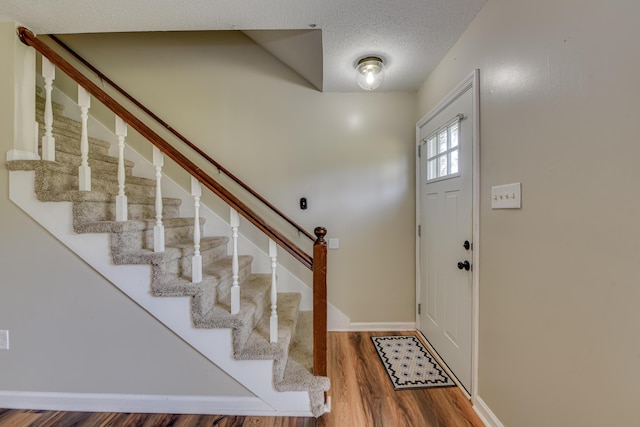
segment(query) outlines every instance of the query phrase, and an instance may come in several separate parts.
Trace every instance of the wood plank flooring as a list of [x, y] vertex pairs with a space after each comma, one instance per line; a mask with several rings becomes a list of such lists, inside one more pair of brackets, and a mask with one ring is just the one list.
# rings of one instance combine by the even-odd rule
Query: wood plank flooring
[[470, 403], [457, 388], [441, 388], [394, 391], [370, 339], [374, 335], [409, 335], [414, 333], [331, 332], [329, 336], [329, 355], [328, 367], [332, 385], [331, 393], [333, 406], [331, 412], [318, 419], [287, 417], [250, 417], [206, 415], [138, 414], [66, 412], [0, 409], [0, 427], [206, 427], [397, 427], [483, 427], [482, 423], [473, 410]]

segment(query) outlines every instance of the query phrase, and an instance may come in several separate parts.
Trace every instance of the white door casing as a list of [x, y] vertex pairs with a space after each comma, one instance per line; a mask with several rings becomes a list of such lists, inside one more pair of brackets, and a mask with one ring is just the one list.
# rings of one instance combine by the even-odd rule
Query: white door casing
[[[456, 376], [459, 382], [472, 397], [476, 395], [477, 370], [478, 222], [479, 131], [478, 120], [478, 70], [470, 75], [416, 125], [417, 142], [421, 155], [417, 158], [416, 169], [417, 222], [420, 232], [416, 244], [417, 264], [416, 281], [417, 302], [420, 308], [416, 323], [431, 345]], [[439, 172], [427, 174], [429, 158], [433, 167], [444, 156], [450, 165], [453, 159], [458, 158], [458, 168], [443, 169]], [[458, 142], [440, 149], [430, 149], [428, 140], [434, 135], [440, 134]], [[469, 249], [464, 248], [465, 241], [469, 242]], [[466, 270], [465, 261], [469, 263], [470, 269]]]

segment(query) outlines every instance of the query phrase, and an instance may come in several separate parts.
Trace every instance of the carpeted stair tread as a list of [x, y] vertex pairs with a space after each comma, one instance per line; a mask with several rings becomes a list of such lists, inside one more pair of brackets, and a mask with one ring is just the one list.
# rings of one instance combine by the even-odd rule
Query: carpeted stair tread
[[299, 309], [299, 305], [301, 297], [299, 293], [278, 293], [277, 311], [278, 315], [278, 333], [277, 342], [273, 343], [270, 342], [270, 309], [266, 311], [258, 322], [244, 345], [234, 347], [234, 358], [241, 360], [263, 360], [274, 359], [273, 374], [274, 384], [278, 383], [283, 380], [288, 357], [290, 343], [296, 326]]
[[[232, 256], [225, 256], [203, 267], [203, 273], [213, 277], [217, 280], [219, 284], [217, 288], [217, 297], [216, 302], [222, 305], [230, 306], [231, 302], [231, 289], [233, 284], [232, 271]], [[242, 290], [243, 282], [250, 278], [251, 274], [251, 265], [253, 258], [250, 256], [238, 255], [238, 283]]]
[[[194, 299], [193, 319], [195, 327], [204, 329], [221, 328], [234, 328], [234, 347], [238, 341], [237, 334], [239, 330], [248, 329], [247, 338], [256, 321], [257, 313], [262, 313], [264, 310], [262, 308], [265, 296], [270, 288], [270, 275], [253, 274], [241, 284], [240, 299], [240, 310], [238, 314], [230, 314], [230, 305], [217, 302], [213, 304], [205, 304], [196, 306], [201, 302]], [[202, 313], [196, 317], [195, 313]]]
[[[115, 165], [117, 171], [118, 158], [107, 154], [95, 153], [90, 151], [88, 155], [88, 163], [90, 167], [101, 167], [106, 170], [110, 166]], [[67, 164], [79, 166], [81, 162], [81, 158], [80, 154], [56, 151], [56, 161]], [[131, 168], [134, 166], [134, 162], [127, 160], [124, 161], [125, 168]]]
[[[6, 162], [7, 169], [14, 171], [35, 171], [44, 175], [48, 173], [53, 174], [58, 174], [71, 176], [77, 179], [79, 163], [74, 165], [59, 161], [33, 160], [16, 160]], [[110, 180], [114, 180], [117, 172], [117, 163], [106, 163], [98, 162], [97, 164], [90, 160], [89, 164], [91, 168], [92, 176], [100, 179], [104, 177]], [[138, 181], [131, 182], [148, 183], [150, 179], [144, 178], [137, 178]], [[126, 180], [133, 179], [132, 175], [128, 175]], [[134, 165], [130, 165], [127, 169], [131, 170]]]
[[[55, 141], [55, 151], [78, 155], [80, 155], [80, 139], [79, 135], [74, 135], [72, 136], [60, 133], [56, 131], [51, 131]], [[89, 154], [90, 156], [97, 153], [108, 156], [111, 143], [93, 138], [89, 138]], [[41, 126], [39, 136], [40, 141], [42, 138], [44, 129]]]
[[[65, 201], [82, 203], [80, 202], [94, 202], [115, 203], [116, 194], [113, 194], [95, 191], [89, 191], [70, 190], [66, 191], [55, 192], [49, 191], [37, 191], [39, 201], [49, 201], [54, 202]], [[131, 196], [127, 198], [128, 204], [146, 204], [155, 205], [155, 199], [148, 197]], [[181, 199], [173, 198], [163, 198], [163, 206], [181, 206]]]
[[[76, 190], [79, 184], [77, 170], [63, 170], [62, 172], [49, 170], [50, 168], [43, 167], [37, 170], [36, 180], [38, 181], [39, 191], [54, 192], [62, 192], [70, 190]], [[125, 183], [125, 194], [128, 198], [140, 200], [140, 198], [155, 199], [155, 182], [146, 178], [135, 178], [130, 176]], [[112, 175], [99, 170], [96, 171], [92, 170], [92, 192], [111, 194], [115, 196], [119, 191], [119, 186], [116, 178]]]
[[[77, 176], [78, 172], [78, 165], [73, 165], [66, 163], [57, 161], [35, 160], [14, 160], [6, 162], [6, 165], [9, 170], [16, 171], [20, 170], [24, 171], [39, 170], [57, 173]], [[106, 169], [99, 166], [94, 168], [92, 166], [92, 176], [104, 170], [109, 177], [109, 180], [117, 171], [117, 161], [115, 167], [111, 162]], [[154, 181], [146, 178], [135, 178], [141, 180], [140, 182]], [[127, 179], [133, 179], [133, 177], [127, 177]], [[108, 173], [112, 171], [114, 173]], [[133, 164], [130, 165], [132, 168]]]
[[[148, 219], [143, 220], [115, 221], [99, 221], [83, 223], [77, 225], [84, 231], [75, 231], [79, 233], [82, 232], [86, 233], [95, 232], [101, 232], [120, 233], [152, 230], [155, 225], [155, 219]], [[194, 218], [167, 218], [163, 220], [164, 229], [171, 227], [192, 226], [194, 222]], [[204, 224], [205, 220], [204, 218], [200, 218], [200, 225]], [[171, 246], [174, 242], [166, 243], [166, 246]]]
[[[45, 98], [37, 93], [36, 98], [36, 113], [38, 113], [43, 114], [45, 106]], [[64, 110], [64, 106], [61, 104], [54, 102], [52, 102], [53, 112], [55, 118], [57, 114], [61, 114]]]
[[[116, 220], [116, 195], [109, 193], [93, 191], [89, 192], [79, 192], [61, 193], [46, 192], [38, 199], [47, 198], [50, 200], [54, 197], [58, 199], [65, 197], [73, 201], [73, 214], [74, 226], [79, 226], [88, 223], [96, 223]], [[129, 196], [127, 199], [128, 220], [140, 220], [155, 217], [155, 198], [140, 196]], [[164, 219], [179, 217], [180, 213], [181, 199], [168, 198], [163, 198], [162, 203], [162, 214]]]
[[[161, 289], [172, 283], [179, 283], [182, 281], [191, 281], [193, 270], [193, 258], [195, 251], [193, 240], [175, 243], [171, 245], [181, 251], [181, 256], [174, 260], [170, 260], [161, 264], [153, 265], [151, 285], [153, 291]], [[203, 265], [209, 265], [214, 264], [226, 256], [226, 244], [228, 240], [226, 237], [206, 237], [201, 240], [200, 249], [201, 261]], [[221, 282], [219, 276], [208, 274], [204, 270], [202, 278], [214, 284], [217, 288]], [[246, 263], [242, 263], [240, 266], [241, 277], [243, 278], [250, 273], [251, 260], [247, 258]]]
[[[134, 176], [126, 176], [125, 181], [125, 194], [127, 191], [127, 187], [133, 185], [146, 186], [155, 189], [156, 183], [154, 179], [147, 178]], [[111, 181], [117, 184], [118, 180], [117, 175], [111, 174], [104, 172], [94, 173], [93, 172], [92, 177], [102, 179], [106, 181]]]
[[[200, 241], [200, 250], [202, 251], [211, 247], [215, 247], [222, 246], [227, 244], [229, 239], [228, 237], [220, 236], [209, 236], [205, 237], [202, 237]], [[185, 254], [192, 255], [194, 251], [194, 244], [193, 240], [186, 242], [177, 242], [172, 245], [182, 250]]]
[[[33, 171], [40, 167], [41, 160], [13, 160], [11, 161], [5, 161], [5, 167], [10, 171]], [[50, 163], [52, 162], [47, 162]]]
[[[56, 151], [72, 154], [80, 155], [81, 124], [64, 116], [54, 116], [54, 124], [52, 130], [52, 136], [55, 141], [55, 147]], [[107, 155], [112, 143], [88, 135], [89, 151], [88, 153], [91, 158], [95, 154], [100, 154]], [[38, 139], [40, 142], [45, 133], [45, 127], [42, 119], [38, 119], [39, 126], [38, 129]], [[71, 124], [74, 122], [78, 124], [75, 125]]]
[[[82, 126], [80, 118], [76, 119], [70, 118], [63, 115], [54, 113], [53, 120], [52, 134], [57, 141], [59, 137], [67, 137], [76, 139], [79, 147]], [[88, 139], [90, 145], [94, 144], [99, 147], [109, 148], [111, 144], [110, 142], [102, 140], [89, 136]], [[38, 128], [40, 137], [44, 136], [45, 129], [43, 113], [39, 114], [36, 114], [36, 120], [39, 124]], [[92, 126], [89, 123], [88, 127]]]
[[327, 377], [313, 375], [313, 312], [309, 311], [301, 311], [298, 316], [298, 320], [293, 338], [289, 348], [289, 355], [282, 380], [278, 381], [274, 381], [274, 388], [279, 391], [308, 391], [310, 399], [311, 412], [316, 417], [321, 416], [325, 411], [324, 400], [325, 402], [325, 392], [330, 389], [330, 379]]
[[212, 279], [205, 277], [204, 276], [202, 281], [198, 283], [194, 283], [184, 278], [180, 278], [164, 283], [152, 283], [151, 288], [151, 294], [158, 297], [172, 297], [189, 296], [193, 297], [202, 292], [206, 292], [207, 287], [208, 288], [214, 289], [216, 285]]
[[[43, 161], [41, 165], [36, 166], [35, 170], [36, 174], [36, 192], [42, 192], [59, 193], [78, 189], [79, 184], [78, 173], [78, 168], [76, 167], [55, 162], [49, 162]], [[91, 185], [92, 191], [106, 193], [117, 194], [119, 190], [118, 183], [114, 176], [99, 168], [97, 169], [92, 169], [92, 180]], [[155, 197], [155, 187], [151, 185], [150, 180], [139, 178], [135, 179], [131, 178], [125, 182], [125, 192], [128, 197]], [[44, 201], [56, 201], [53, 199], [49, 198], [44, 195]]]
[[[167, 263], [181, 258], [185, 256], [192, 256], [194, 252], [193, 241], [189, 242], [179, 242], [179, 243], [165, 246], [165, 250], [161, 252], [155, 252], [151, 249], [141, 249], [133, 251], [121, 252], [114, 254], [114, 263], [119, 264], [150, 264], [157, 265], [163, 263]], [[218, 247], [226, 243], [226, 237], [203, 237], [200, 243], [200, 250], [203, 252], [209, 249]], [[118, 222], [111, 222], [112, 226], [117, 227], [115, 224], [122, 224]], [[105, 229], [109, 225], [108, 222], [104, 222]]]
[[119, 265], [126, 264], [150, 264], [155, 265], [172, 261], [180, 257], [182, 253], [179, 248], [170, 247], [166, 247], [164, 251], [160, 252], [155, 252], [150, 249], [142, 249], [135, 251], [116, 253], [113, 254], [113, 259], [114, 263]]
[[[247, 341], [242, 347], [235, 349], [235, 357], [244, 360], [251, 359], [256, 360], [276, 358], [274, 359], [281, 359], [286, 357], [294, 330], [297, 318], [301, 296], [299, 293], [278, 293], [277, 298], [278, 328], [278, 336], [277, 343], [270, 343], [270, 310], [267, 310], [259, 320]], [[281, 371], [284, 372], [284, 364]]]
[[[189, 226], [194, 224], [194, 217], [181, 217], [179, 218], [167, 218], [162, 220], [163, 225], [167, 228], [170, 227]], [[139, 221], [145, 224], [145, 229], [151, 229], [155, 226], [156, 220], [154, 219], [146, 219], [146, 220]], [[203, 225], [207, 220], [203, 217], [199, 218], [200, 225]]]
[[[81, 137], [80, 133], [75, 133], [71, 131], [65, 132], [63, 129], [55, 128], [52, 131], [52, 135], [55, 140], [55, 145], [56, 151], [73, 155], [80, 156]], [[99, 155], [109, 155], [109, 150], [112, 144], [107, 141], [92, 137], [88, 137], [89, 149], [88, 154], [89, 158], [95, 157]], [[39, 137], [43, 137], [41, 133]]]
[[[225, 256], [209, 264], [203, 266], [203, 274], [213, 278], [213, 279], [222, 284], [223, 282], [232, 278], [232, 256]], [[238, 258], [238, 262], [239, 270], [250, 267], [253, 257], [248, 255], [240, 255]], [[231, 282], [226, 285], [230, 286]]]
[[7, 162], [6, 161], [7, 169], [14, 171], [21, 170], [25, 171], [36, 170], [34, 171], [40, 170], [69, 175], [78, 175], [78, 165], [71, 165], [67, 163], [47, 160], [12, 160]]
[[328, 391], [330, 384], [328, 377], [315, 376], [312, 374], [313, 366], [313, 312], [309, 311], [301, 311], [298, 316], [298, 321], [294, 335], [289, 348], [289, 356], [282, 381], [275, 383], [275, 388], [280, 391]]
[[[94, 191], [86, 192], [88, 191], [71, 191], [68, 193], [72, 194], [71, 201], [78, 202], [115, 202], [117, 194]], [[155, 198], [151, 197], [133, 196], [127, 196], [127, 201], [130, 203], [151, 204], [155, 204]], [[162, 198], [163, 204], [179, 206], [182, 204], [182, 200], [177, 198]]]

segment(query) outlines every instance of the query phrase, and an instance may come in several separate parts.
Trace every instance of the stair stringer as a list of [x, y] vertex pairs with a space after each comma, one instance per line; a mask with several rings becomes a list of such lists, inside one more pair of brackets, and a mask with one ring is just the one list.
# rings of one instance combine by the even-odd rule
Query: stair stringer
[[[247, 414], [260, 415], [301, 416], [312, 417], [309, 392], [277, 392], [273, 386], [273, 360], [234, 360], [233, 355], [231, 329], [197, 329], [192, 326], [190, 302], [190, 297], [153, 297], [150, 292], [151, 265], [113, 265], [108, 233], [89, 233], [77, 234], [73, 231], [71, 202], [42, 202], [37, 200], [35, 192], [35, 171], [9, 171], [9, 198], [14, 203], [72, 251], [144, 309], [196, 350], [231, 376], [256, 396]], [[246, 397], [238, 399], [244, 404], [248, 403]]]
[[[313, 307], [313, 290], [303, 280], [279, 264], [278, 269], [278, 292], [295, 292], [301, 294], [300, 310], [311, 311]], [[252, 270], [259, 274], [271, 274], [271, 260], [266, 250], [261, 248], [243, 233], [244, 221], [239, 229], [238, 248], [240, 253], [253, 256]], [[182, 199], [181, 210], [181, 216], [192, 216], [194, 212], [193, 200], [189, 192], [169, 176], [164, 173], [162, 183], [163, 197]], [[206, 204], [202, 203], [200, 209], [200, 216], [206, 219], [203, 236], [230, 236], [230, 223], [223, 218]], [[126, 144], [124, 158], [134, 162], [133, 176], [155, 179], [155, 170], [152, 161]], [[117, 157], [117, 137], [111, 129], [89, 114], [88, 130], [89, 136], [111, 143], [110, 155]], [[60, 114], [71, 119], [78, 120], [80, 114], [78, 105], [68, 96], [54, 85], [52, 93], [52, 101], [65, 107]], [[327, 308], [328, 315], [327, 322], [329, 330], [349, 330], [351, 326], [350, 318], [329, 302]], [[42, 76], [37, 76], [37, 84], [39, 88], [43, 88]]]

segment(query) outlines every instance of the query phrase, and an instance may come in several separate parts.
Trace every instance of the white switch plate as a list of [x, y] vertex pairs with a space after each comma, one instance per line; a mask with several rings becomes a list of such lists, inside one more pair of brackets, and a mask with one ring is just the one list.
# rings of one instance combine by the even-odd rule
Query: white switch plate
[[9, 331], [7, 330], [0, 330], [0, 350], [8, 350], [9, 348]]
[[339, 249], [339, 239], [337, 238], [330, 238], [328, 241], [328, 248], [331, 249]]
[[516, 209], [521, 208], [521, 183], [509, 184], [491, 187], [491, 209]]

